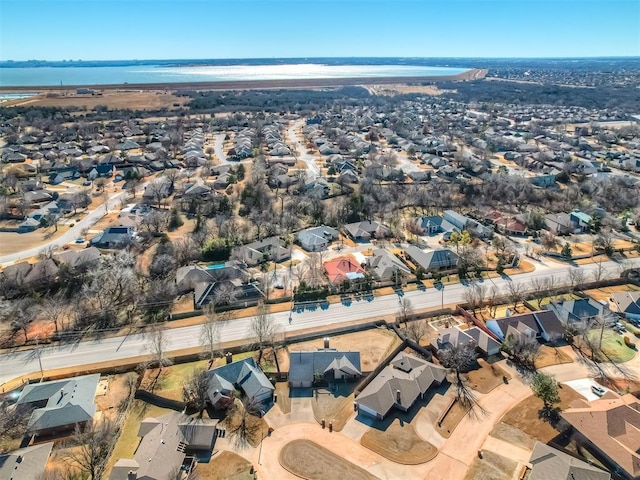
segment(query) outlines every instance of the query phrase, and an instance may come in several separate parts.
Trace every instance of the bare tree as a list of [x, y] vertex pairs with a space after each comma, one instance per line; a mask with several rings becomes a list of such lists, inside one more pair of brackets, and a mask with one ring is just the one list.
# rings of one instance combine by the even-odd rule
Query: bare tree
[[405, 323], [405, 328], [407, 325], [408, 319], [413, 313], [413, 307], [411, 301], [407, 298], [403, 296], [399, 299], [398, 318], [398, 323], [403, 322]]
[[305, 281], [312, 287], [317, 287], [325, 283], [323, 260], [324, 255], [323, 252], [316, 252], [309, 254], [305, 262]]
[[546, 278], [533, 277], [529, 283], [529, 290], [534, 293], [537, 303], [538, 309], [540, 309], [542, 301], [547, 291], [548, 285]]
[[229, 305], [233, 304], [236, 300], [238, 295], [235, 286], [230, 282], [219, 282], [216, 286], [213, 295], [212, 303], [213, 307], [220, 305]]
[[198, 412], [200, 418], [201, 418], [206, 407], [209, 396], [208, 397], [209, 379], [206, 370], [202, 369], [197, 369], [192, 372], [183, 385], [183, 399], [188, 409], [192, 409]]
[[87, 474], [90, 480], [99, 480], [104, 476], [109, 456], [117, 438], [117, 427], [110, 421], [104, 419], [97, 423], [90, 423], [83, 427], [76, 425], [72, 439], [72, 443], [78, 447], [68, 449], [67, 457], [70, 462], [79, 466], [83, 473]]
[[220, 343], [221, 339], [219, 317], [216, 313], [213, 305], [207, 305], [204, 310], [205, 316], [205, 320], [201, 327], [200, 336], [200, 342], [204, 349], [203, 356], [209, 360], [209, 365], [212, 365], [219, 353], [220, 349]]
[[55, 332], [56, 337], [59, 333], [61, 323], [68, 313], [68, 302], [59, 294], [45, 298], [40, 307], [40, 313], [49, 321], [54, 324]]
[[472, 342], [463, 345], [459, 344], [450, 346], [438, 352], [438, 358], [443, 366], [451, 371], [455, 376], [456, 392], [457, 398], [463, 407], [470, 409], [476, 406], [483, 412], [477, 401], [475, 394], [467, 384], [462, 374], [466, 372], [475, 364], [477, 357], [474, 343]]
[[262, 427], [262, 423], [258, 416], [260, 412], [260, 403], [251, 397], [245, 397], [241, 403], [237, 401], [234, 405], [234, 413], [228, 416], [230, 420], [227, 425], [227, 430], [229, 434], [234, 440], [235, 446], [240, 449], [244, 448], [261, 433]]
[[517, 311], [517, 307], [519, 303], [523, 300], [524, 296], [522, 285], [512, 280], [512, 281], [507, 282], [506, 288], [508, 297], [513, 304], [513, 308], [516, 313]]
[[422, 338], [428, 331], [428, 327], [425, 321], [419, 320], [414, 320], [416, 321], [406, 322], [404, 332], [408, 339], [418, 344]]
[[593, 279], [595, 282], [599, 282], [605, 278], [607, 277], [608, 271], [606, 267], [604, 266], [602, 261], [601, 260], [597, 262], [596, 263], [596, 267], [594, 271], [592, 273]]
[[167, 357], [168, 339], [165, 337], [164, 332], [159, 325], [150, 332], [148, 340], [148, 348], [153, 358], [153, 364], [157, 364], [160, 370], [164, 367], [173, 364], [172, 360]]
[[250, 336], [254, 339], [255, 344], [259, 350], [258, 364], [262, 359], [264, 349], [274, 344], [277, 331], [277, 326], [274, 319], [269, 313], [268, 306], [261, 302], [257, 307], [257, 312], [250, 322], [249, 331]]
[[570, 283], [571, 289], [574, 290], [579, 286], [586, 282], [586, 278], [584, 270], [579, 267], [575, 267], [570, 269], [568, 274]]
[[535, 361], [538, 357], [540, 353], [540, 343], [534, 338], [530, 338], [524, 335], [519, 335], [509, 334], [505, 339], [503, 344], [505, 349], [512, 357], [515, 362], [526, 368], [533, 370], [535, 369]]
[[480, 307], [484, 302], [486, 294], [486, 287], [481, 284], [474, 283], [463, 292], [463, 298], [466, 304], [467, 304], [467, 308], [472, 310], [475, 316], [476, 309]]
[[489, 315], [493, 318], [495, 318], [496, 312], [498, 305], [498, 298], [500, 294], [498, 287], [493, 284], [489, 290], [489, 293], [487, 297], [487, 304]]

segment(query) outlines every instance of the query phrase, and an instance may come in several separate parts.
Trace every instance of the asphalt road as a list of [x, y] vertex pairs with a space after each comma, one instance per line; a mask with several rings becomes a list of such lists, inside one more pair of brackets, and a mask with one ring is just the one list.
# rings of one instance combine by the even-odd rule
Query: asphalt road
[[[40, 349], [40, 356], [43, 370], [85, 365], [97, 362], [130, 358], [150, 353], [148, 346], [148, 334], [131, 335], [77, 343], [72, 345], [47, 347]], [[362, 319], [375, 319], [385, 315], [398, 313], [398, 295], [377, 296], [371, 301], [363, 300], [355, 301], [349, 306], [334, 303], [325, 309], [319, 308], [298, 313], [292, 313], [292, 322], [289, 324], [289, 312], [276, 313], [273, 316], [280, 330], [286, 334], [313, 327], [334, 326], [341, 323]], [[0, 386], [10, 380], [39, 371], [38, 356], [34, 351], [25, 351], [0, 354]], [[431, 288], [425, 292], [415, 291], [406, 294], [415, 309], [420, 309], [461, 302], [467, 286], [460, 284], [446, 286], [443, 291]], [[570, 267], [551, 264], [547, 268], [509, 278], [492, 279], [483, 281], [488, 287], [493, 284], [503, 292], [507, 283], [512, 281], [526, 286], [532, 279], [553, 276], [561, 283], [569, 283], [568, 274]], [[199, 346], [200, 326], [192, 326], [165, 330], [165, 336], [168, 342], [167, 348], [168, 352]], [[250, 316], [225, 322], [221, 329], [221, 341], [249, 340], [249, 332]], [[610, 261], [601, 263], [605, 270], [604, 277], [611, 278], [620, 275], [617, 262]], [[581, 266], [587, 278], [598, 268], [597, 264]], [[640, 259], [634, 259], [631, 263], [635, 266], [640, 266]]]
[[306, 153], [307, 150], [295, 133], [296, 130], [305, 124], [305, 120], [303, 119], [293, 123], [287, 130], [287, 136], [290, 143], [298, 153], [298, 157], [306, 163], [309, 175], [309, 179], [318, 178], [321, 174], [320, 170], [316, 164], [314, 156]]
[[[67, 231], [58, 237], [50, 241], [42, 243], [36, 247], [11, 254], [0, 256], [0, 265], [4, 266], [8, 264], [38, 255], [42, 251], [49, 248], [60, 248], [65, 244], [73, 242], [77, 238], [81, 236], [81, 232], [86, 228], [89, 228], [105, 215], [106, 211], [104, 203], [97, 208], [89, 211], [87, 215]], [[107, 201], [110, 208], [117, 204], [122, 198], [128, 195], [128, 192], [123, 191], [111, 195]]]

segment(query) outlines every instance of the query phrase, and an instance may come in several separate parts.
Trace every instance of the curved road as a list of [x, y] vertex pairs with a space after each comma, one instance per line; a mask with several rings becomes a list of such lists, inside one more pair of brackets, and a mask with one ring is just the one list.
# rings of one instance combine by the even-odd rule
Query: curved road
[[[100, 361], [120, 360], [148, 354], [148, 333], [138, 334], [77, 343], [72, 345], [55, 346], [42, 348], [40, 354], [43, 370], [86, 365]], [[332, 304], [328, 308], [292, 314], [292, 323], [288, 322], [289, 312], [274, 313], [273, 316], [279, 328], [286, 334], [294, 333], [299, 330], [327, 326], [335, 327], [340, 323], [363, 319], [375, 319], [398, 312], [398, 296], [394, 295], [376, 297], [370, 302], [365, 300], [355, 301], [348, 308], [342, 304]], [[39, 371], [38, 356], [31, 351], [3, 353], [0, 357], [0, 386], [13, 379]], [[443, 292], [432, 288], [425, 292], [415, 291], [406, 294], [415, 309], [421, 309], [440, 306], [441, 302], [448, 304], [462, 302], [466, 286], [459, 284], [446, 286]], [[572, 267], [562, 266], [551, 266], [546, 269], [516, 276], [511, 279], [498, 278], [483, 281], [488, 286], [493, 284], [505, 293], [507, 283], [512, 281], [526, 287], [532, 279], [553, 276], [561, 283], [569, 284], [568, 272]], [[200, 346], [200, 326], [192, 326], [164, 330], [168, 343], [167, 352]], [[221, 329], [221, 340], [225, 342], [249, 339], [250, 316], [224, 322]], [[611, 278], [619, 276], [618, 264], [612, 261], [601, 263], [606, 270], [603, 277]], [[580, 267], [588, 278], [598, 267], [597, 263]], [[630, 262], [636, 267], [640, 266], [640, 259], [635, 259]]]

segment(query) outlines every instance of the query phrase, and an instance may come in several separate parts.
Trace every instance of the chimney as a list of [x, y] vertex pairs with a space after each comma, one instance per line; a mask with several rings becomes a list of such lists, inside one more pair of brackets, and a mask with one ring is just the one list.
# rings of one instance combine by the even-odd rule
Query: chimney
[[227, 354], [225, 356], [226, 360], [226, 364], [228, 364], [232, 363], [233, 359], [233, 356], [231, 352], [227, 352]]
[[401, 404], [401, 392], [402, 391], [398, 390], [396, 392], [396, 403]]
[[137, 475], [136, 472], [132, 471], [129, 471], [127, 475], [127, 480], [135, 480], [137, 479]]
[[324, 337], [324, 348], [326, 349], [330, 348], [330, 341], [329, 337]]

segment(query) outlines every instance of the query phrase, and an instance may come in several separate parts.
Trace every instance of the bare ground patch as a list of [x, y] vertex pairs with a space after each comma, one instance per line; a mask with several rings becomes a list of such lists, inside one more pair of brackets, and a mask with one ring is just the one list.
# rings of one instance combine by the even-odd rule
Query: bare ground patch
[[483, 459], [478, 458], [474, 459], [466, 475], [465, 480], [511, 480], [517, 467], [517, 462], [492, 452], [487, 451], [483, 453]]
[[517, 428], [502, 422], [499, 422], [492, 430], [489, 435], [493, 437], [526, 449], [533, 449], [535, 442], [533, 438]]
[[535, 361], [535, 365], [536, 369], [540, 369], [548, 366], [566, 363], [572, 363], [573, 361], [570, 357], [559, 348], [546, 345], [542, 345], [540, 349], [540, 353], [538, 357]]
[[342, 480], [374, 480], [379, 479], [365, 470], [328, 450], [314, 442], [307, 440], [295, 440], [285, 445], [280, 451], [279, 460], [281, 466], [291, 473], [307, 480], [323, 480], [329, 478], [336, 478]]
[[197, 470], [197, 477], [203, 479], [245, 480], [252, 478], [250, 472], [252, 467], [251, 463], [242, 457], [230, 451], [224, 451], [214, 457], [207, 463], [198, 463]]
[[504, 370], [497, 365], [488, 364], [484, 359], [478, 359], [479, 368], [470, 371], [465, 374], [471, 387], [476, 391], [483, 394], [488, 393], [498, 386], [504, 383], [504, 376], [508, 380], [511, 376]]
[[394, 462], [407, 465], [413, 465], [425, 463], [431, 460], [436, 456], [438, 451], [436, 447], [420, 438], [416, 433], [414, 427], [410, 424], [406, 423], [400, 424], [400, 421], [396, 419], [386, 430], [379, 430], [371, 427], [361, 438], [360, 443], [367, 448], [384, 457]]

